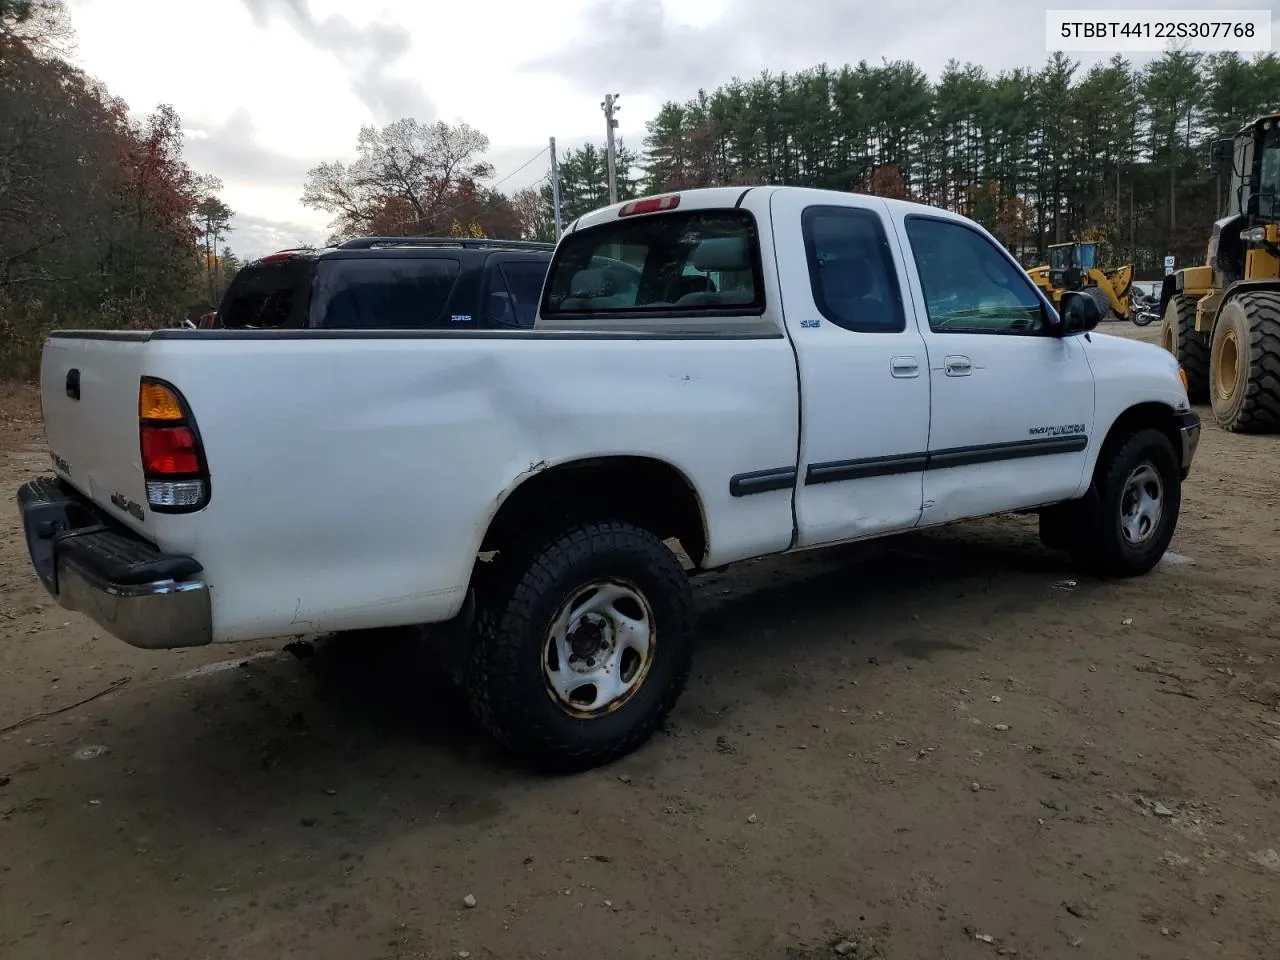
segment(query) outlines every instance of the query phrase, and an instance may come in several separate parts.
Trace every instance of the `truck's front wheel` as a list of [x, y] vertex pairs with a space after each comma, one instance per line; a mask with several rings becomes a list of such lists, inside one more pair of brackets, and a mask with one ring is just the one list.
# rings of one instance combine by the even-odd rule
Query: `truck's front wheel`
[[1103, 576], [1127, 577], [1144, 574], [1154, 568], [1163, 556], [1174, 534], [1180, 512], [1181, 480], [1176, 454], [1168, 437], [1158, 429], [1139, 429], [1122, 442], [1103, 452], [1095, 472], [1096, 499], [1078, 529], [1071, 547], [1077, 561]]
[[496, 562], [499, 566], [478, 601], [476, 632], [472, 642], [466, 687], [478, 718], [496, 739], [524, 761], [540, 769], [569, 772], [606, 764], [631, 752], [648, 739], [670, 711], [686, 684], [691, 662], [695, 619], [691, 585], [678, 559], [654, 534], [620, 521], [579, 523], [542, 544]]

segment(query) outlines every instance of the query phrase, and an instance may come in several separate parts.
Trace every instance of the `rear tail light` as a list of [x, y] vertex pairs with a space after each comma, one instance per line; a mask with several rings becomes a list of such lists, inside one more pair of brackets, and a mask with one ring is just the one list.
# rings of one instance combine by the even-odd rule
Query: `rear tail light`
[[149, 506], [156, 512], [167, 513], [195, 512], [208, 504], [210, 491], [208, 469], [200, 439], [188, 405], [178, 390], [168, 383], [151, 378], [142, 378], [139, 392], [139, 434], [141, 458]]

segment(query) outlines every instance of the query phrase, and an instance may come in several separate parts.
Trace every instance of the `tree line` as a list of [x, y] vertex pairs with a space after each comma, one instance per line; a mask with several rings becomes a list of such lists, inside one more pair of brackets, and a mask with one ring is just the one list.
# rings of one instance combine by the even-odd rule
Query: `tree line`
[[[624, 156], [621, 196], [718, 185], [791, 184], [904, 198], [955, 210], [982, 223], [1027, 265], [1043, 261], [1048, 244], [1077, 240], [1099, 240], [1115, 262], [1132, 262], [1141, 276], [1158, 277], [1166, 254], [1185, 264], [1201, 260], [1212, 222], [1224, 206], [1224, 187], [1209, 170], [1209, 141], [1231, 135], [1260, 114], [1280, 107], [1280, 58], [1271, 53], [1247, 59], [1231, 52], [1209, 56], [1172, 49], [1139, 70], [1120, 56], [1081, 72], [1079, 62], [1057, 53], [1038, 69], [1023, 68], [992, 74], [980, 66], [950, 61], [936, 82], [909, 61], [813, 68], [795, 73], [763, 73], [751, 80], [736, 79], [684, 102], [667, 102], [649, 123], [642, 157]], [[562, 160], [562, 194], [569, 219], [601, 201], [604, 178], [599, 152], [589, 145]], [[542, 234], [548, 233], [550, 185], [542, 190]]]
[[224, 244], [232, 212], [217, 196], [221, 184], [214, 178], [197, 174], [183, 161], [180, 119], [171, 107], [162, 105], [142, 121], [131, 120], [126, 104], [65, 59], [73, 37], [62, 0], [0, 0], [0, 377], [26, 378], [36, 374], [44, 336], [53, 327], [142, 328], [176, 324], [216, 303], [238, 262]]
[[[641, 151], [619, 144], [616, 167], [619, 199], [657, 192], [721, 185], [792, 184], [916, 200], [960, 212], [982, 223], [1027, 266], [1044, 261], [1048, 244], [1078, 240], [1100, 241], [1107, 260], [1133, 263], [1140, 277], [1158, 278], [1167, 254], [1182, 264], [1199, 261], [1226, 188], [1209, 169], [1209, 141], [1231, 135], [1261, 113], [1280, 107], [1280, 57], [1273, 53], [1246, 58], [1234, 53], [1207, 55], [1172, 49], [1139, 70], [1121, 56], [1082, 71], [1079, 62], [1057, 52], [1039, 68], [1019, 68], [994, 74], [977, 65], [950, 61], [935, 82], [910, 61], [828, 67], [735, 80], [683, 102], [667, 102], [649, 122]], [[326, 164], [310, 172], [303, 202], [335, 214], [335, 239], [362, 232], [466, 234], [552, 240], [554, 233], [551, 179], [508, 196], [484, 185], [493, 169], [483, 161], [488, 139], [466, 126], [422, 125], [408, 119], [380, 130], [368, 126], [360, 134], [360, 158], [354, 165]], [[563, 223], [609, 202], [604, 147], [588, 141], [558, 157]]]
[[[616, 166], [618, 197], [718, 185], [793, 184], [911, 199], [956, 210], [981, 222], [1027, 265], [1042, 261], [1048, 244], [1071, 240], [1101, 240], [1111, 261], [1135, 263], [1140, 276], [1155, 277], [1168, 253], [1181, 263], [1198, 262], [1225, 192], [1208, 167], [1208, 144], [1280, 104], [1280, 57], [1170, 51], [1138, 70], [1120, 56], [1087, 70], [1060, 53], [1039, 67], [990, 73], [980, 66], [951, 61], [935, 82], [907, 60], [762, 74], [665, 104], [650, 121], [640, 150], [619, 141]], [[181, 123], [165, 104], [139, 122], [104, 86], [66, 61], [72, 34], [63, 0], [0, 0], [0, 377], [33, 375], [45, 333], [54, 326], [147, 327], [172, 324], [215, 306], [240, 263], [226, 244], [233, 212], [218, 198], [219, 180], [193, 171], [183, 158]], [[359, 129], [354, 160], [321, 163], [305, 173], [300, 201], [331, 216], [331, 242], [359, 235], [449, 235], [551, 240], [555, 237], [550, 179], [508, 195], [494, 179], [487, 135], [467, 125], [406, 119]], [[585, 142], [558, 157], [563, 223], [608, 203], [607, 159], [601, 143]]]

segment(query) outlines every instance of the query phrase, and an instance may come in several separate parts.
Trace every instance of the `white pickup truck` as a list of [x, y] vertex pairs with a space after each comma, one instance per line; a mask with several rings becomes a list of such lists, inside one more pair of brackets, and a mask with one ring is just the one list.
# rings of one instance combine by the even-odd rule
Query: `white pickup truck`
[[[1140, 575], [1156, 565], [1171, 540], [1200, 429], [1176, 361], [1158, 347], [1090, 332], [1100, 318], [1090, 298], [1068, 295], [1060, 316], [1009, 254], [977, 224], [943, 210], [873, 197], [782, 186], [699, 190], [629, 201], [580, 217], [557, 244], [534, 329], [505, 331], [211, 330], [53, 333], [44, 347], [41, 400], [54, 474], [24, 485], [19, 496], [33, 567], [57, 599], [136, 647], [169, 648], [306, 633], [434, 623], [465, 642], [457, 673], [486, 728], [504, 745], [541, 767], [581, 769], [620, 757], [644, 741], [677, 701], [689, 672], [696, 624], [691, 575], [751, 558], [855, 541], [1007, 512], [1039, 512], [1041, 539], [1102, 576]], [[677, 539], [693, 569], [667, 545]]]

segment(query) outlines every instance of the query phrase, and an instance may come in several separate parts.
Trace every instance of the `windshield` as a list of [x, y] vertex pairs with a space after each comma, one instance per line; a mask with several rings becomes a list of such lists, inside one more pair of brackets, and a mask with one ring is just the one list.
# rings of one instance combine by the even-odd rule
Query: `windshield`
[[742, 210], [705, 210], [682, 213], [667, 213], [619, 220], [568, 235], [562, 240], [549, 272], [543, 315], [590, 313], [594, 315], [661, 314], [761, 314], [764, 303], [756, 227], [752, 215]]

